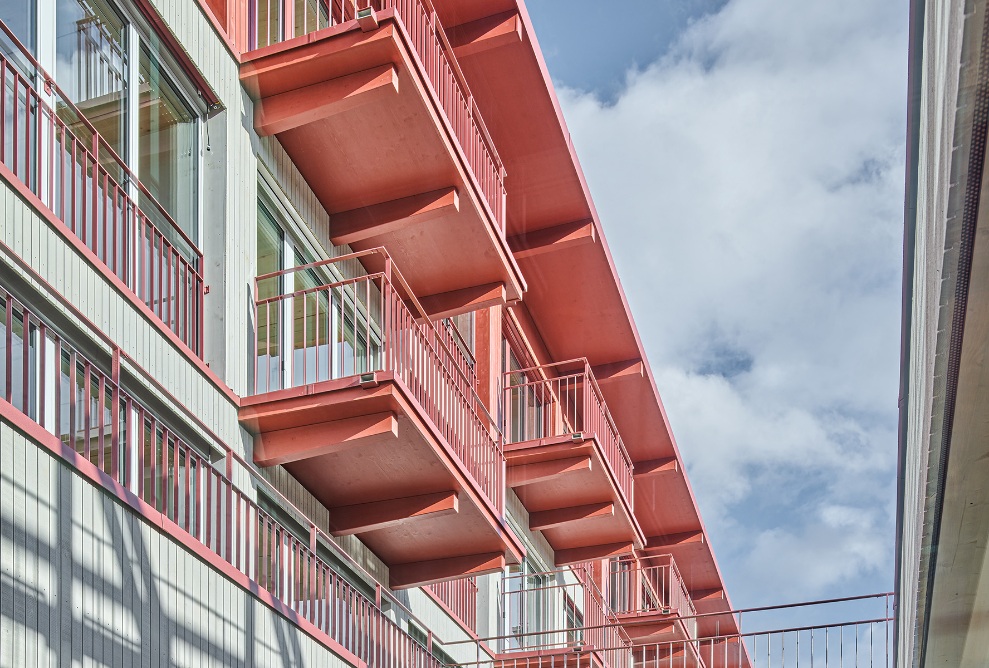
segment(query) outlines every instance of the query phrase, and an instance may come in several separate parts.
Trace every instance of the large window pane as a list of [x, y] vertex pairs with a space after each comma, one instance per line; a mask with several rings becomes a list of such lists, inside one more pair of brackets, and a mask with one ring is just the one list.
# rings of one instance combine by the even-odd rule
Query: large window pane
[[[191, 239], [195, 240], [196, 226], [197, 175], [197, 123], [196, 116], [179, 94], [175, 86], [164, 73], [159, 62], [147, 48], [141, 48], [139, 64], [139, 97], [140, 101], [138, 146], [139, 154], [138, 178], [156, 200]], [[144, 201], [142, 208], [149, 216], [162, 218], [150, 202]]]
[[[16, 38], [30, 51], [36, 55], [36, 37], [37, 29], [36, 25], [37, 7], [35, 0], [1, 0], [0, 5], [0, 18], [13, 33]], [[12, 57], [18, 51], [3, 34], [0, 38], [0, 49], [6, 57]], [[20, 63], [21, 59], [18, 53], [15, 59]]]
[[[70, 100], [96, 129], [119, 156], [126, 157], [127, 115], [127, 74], [126, 23], [114, 10], [100, 0], [56, 0], [56, 56], [55, 75], [57, 83]], [[81, 138], [89, 139], [89, 131], [85, 129], [67, 105], [59, 104], [58, 113]]]
[[[257, 333], [257, 352], [256, 363], [257, 382], [256, 393], [262, 393], [282, 388], [281, 380], [280, 328], [282, 301], [260, 302], [280, 296], [281, 276], [258, 282], [257, 295], [258, 305], [256, 329]], [[257, 276], [263, 275], [281, 270], [283, 266], [283, 232], [265, 207], [259, 201], [257, 223]]]

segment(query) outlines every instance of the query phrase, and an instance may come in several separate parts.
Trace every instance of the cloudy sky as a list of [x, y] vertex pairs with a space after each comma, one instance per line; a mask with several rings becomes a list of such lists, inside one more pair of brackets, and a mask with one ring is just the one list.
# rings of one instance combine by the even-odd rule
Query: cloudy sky
[[895, 468], [908, 0], [631, 0], [621, 3], [562, 0], [529, 0], [528, 6], [641, 333], [735, 607], [892, 590], [895, 501]]

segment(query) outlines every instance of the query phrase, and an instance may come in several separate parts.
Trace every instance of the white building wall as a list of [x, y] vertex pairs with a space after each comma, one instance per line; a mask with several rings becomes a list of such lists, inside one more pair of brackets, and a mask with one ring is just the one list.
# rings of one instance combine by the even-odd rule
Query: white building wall
[[167, 666], [342, 666], [349, 665], [299, 628], [210, 567], [52, 456], [0, 418], [0, 667], [54, 665]]

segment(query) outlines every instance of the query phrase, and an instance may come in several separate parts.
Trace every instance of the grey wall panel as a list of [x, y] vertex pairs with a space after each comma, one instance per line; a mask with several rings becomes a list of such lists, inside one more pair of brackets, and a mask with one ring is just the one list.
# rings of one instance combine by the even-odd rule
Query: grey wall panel
[[215, 666], [343, 666], [348, 665], [297, 627], [209, 567], [133, 513], [0, 419], [0, 667], [94, 663], [115, 666]]
[[[244, 440], [237, 418], [237, 408], [196, 368], [167, 339], [153, 323], [140, 314], [128, 300], [108, 283], [99, 270], [91, 265], [45, 220], [4, 181], [0, 180], [0, 210], [10, 224], [0, 226], [0, 239], [20, 257], [26, 260], [40, 276], [69, 300], [128, 354], [145, 368], [185, 405], [194, 408], [200, 416], [205, 416], [212, 429], [232, 447], [242, 447]], [[63, 308], [52, 304], [49, 308], [64, 312]]]

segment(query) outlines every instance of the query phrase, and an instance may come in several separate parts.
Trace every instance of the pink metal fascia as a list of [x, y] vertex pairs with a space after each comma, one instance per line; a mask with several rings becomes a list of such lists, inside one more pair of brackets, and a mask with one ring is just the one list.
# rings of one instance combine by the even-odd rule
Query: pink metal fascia
[[[525, 0], [516, 0], [518, 11], [533, 50], [536, 61], [545, 84], [547, 93], [553, 105], [570, 154], [595, 227], [600, 237], [600, 241], [631, 329], [651, 387], [681, 471], [685, 471], [681, 455], [659, 392], [625, 293], [618, 275], [616, 267], [584, 174], [578, 158], [554, 87], [532, 23], [525, 4]], [[694, 508], [698, 509], [698, 504], [688, 477], [684, 472], [683, 477]], [[708, 533], [699, 509], [696, 516], [709, 547]], [[723, 584], [724, 579], [713, 550], [710, 549], [712, 559], [719, 578]], [[724, 599], [730, 609], [731, 604], [726, 590]]]
[[88, 481], [109, 492], [169, 539], [178, 542], [188, 551], [232, 582], [240, 587], [296, 625], [306, 633], [356, 668], [368, 668], [367, 664], [315, 626], [236, 569], [201, 543], [190, 536], [178, 525], [114, 480], [90, 461], [25, 415], [4, 399], [0, 397], [0, 417], [8, 421], [19, 431], [59, 459], [63, 460]]

